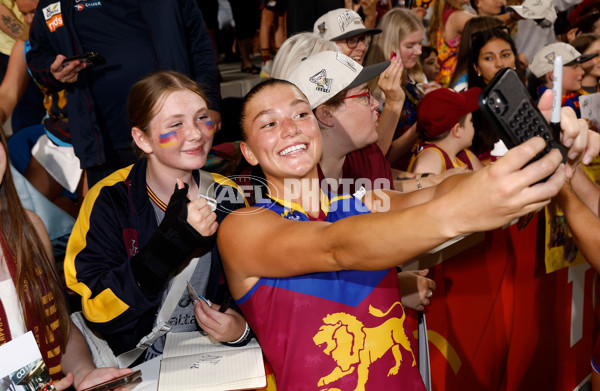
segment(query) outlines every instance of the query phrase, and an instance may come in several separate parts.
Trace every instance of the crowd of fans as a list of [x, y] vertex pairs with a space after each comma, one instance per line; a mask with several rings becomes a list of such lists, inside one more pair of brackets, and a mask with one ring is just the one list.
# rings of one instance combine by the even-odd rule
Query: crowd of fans
[[[161, 356], [166, 333], [201, 330], [214, 341], [241, 347], [256, 337], [263, 348], [266, 366], [273, 368], [266, 389], [425, 389], [415, 360], [416, 345], [404, 311], [422, 311], [431, 301], [436, 285], [426, 270], [402, 272], [402, 264], [456, 236], [498, 228], [544, 207], [555, 198], [563, 208], [579, 248], [599, 272], [600, 187], [581, 169], [599, 156], [598, 120], [579, 102], [600, 106], [600, 1], [524, 0], [521, 4], [499, 0], [440, 0], [407, 2], [387, 0], [239, 0], [138, 2], [101, 0], [4, 0], [0, 2], [0, 49], [5, 70], [0, 89], [0, 121], [12, 120], [12, 134], [0, 137], [0, 326], [0, 336], [6, 342], [32, 329], [59, 391], [72, 385], [79, 390], [130, 371], [126, 367]], [[513, 68], [542, 112], [550, 112], [556, 57], [562, 57], [561, 142], [567, 150], [568, 162], [556, 149], [530, 164], [546, 144], [536, 137], [508, 151], [478, 107], [479, 95], [502, 68]], [[235, 47], [244, 73], [255, 75], [257, 85], [244, 97], [221, 99], [218, 64], [225, 50], [217, 18], [219, 6], [230, 9], [235, 28]], [[593, 390], [600, 390], [600, 341], [597, 337], [592, 360]], [[36, 204], [42, 219], [22, 206], [23, 194], [31, 192], [51, 202]], [[92, 330], [108, 344], [110, 357], [100, 357], [87, 335]], [[206, 300], [192, 301], [180, 283], [185, 278]], [[178, 305], [163, 315], [174, 298]], [[110, 368], [96, 368], [106, 358]]]

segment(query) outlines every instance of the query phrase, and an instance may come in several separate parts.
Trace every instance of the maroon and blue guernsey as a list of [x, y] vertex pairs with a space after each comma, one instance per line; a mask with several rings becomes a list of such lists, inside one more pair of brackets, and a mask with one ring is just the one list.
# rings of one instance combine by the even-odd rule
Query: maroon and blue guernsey
[[[395, 268], [378, 271], [364, 271], [350, 270], [316, 273], [286, 278], [261, 278], [251, 290], [237, 302], [257, 336], [267, 360], [272, 366], [279, 390], [425, 390], [416, 361], [416, 346], [410, 329], [405, 321], [405, 313], [401, 304]], [[321, 205], [321, 221], [334, 222], [343, 218], [370, 212], [358, 198], [347, 195], [331, 198], [323, 194]], [[273, 211], [287, 219], [298, 221], [311, 220], [299, 205], [276, 199], [254, 205]]]

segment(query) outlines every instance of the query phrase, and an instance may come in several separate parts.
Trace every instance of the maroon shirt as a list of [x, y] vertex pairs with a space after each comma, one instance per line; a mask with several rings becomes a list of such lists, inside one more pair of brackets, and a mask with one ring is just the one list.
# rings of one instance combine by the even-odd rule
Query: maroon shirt
[[[347, 155], [342, 168], [342, 178], [337, 189], [329, 189], [332, 193], [347, 194], [352, 194], [363, 185], [365, 190], [380, 189], [389, 189], [394, 190], [393, 177], [391, 166], [383, 154], [380, 148], [375, 144], [371, 144], [362, 149], [353, 151]], [[319, 164], [318, 169], [319, 179], [323, 184], [324, 175]]]

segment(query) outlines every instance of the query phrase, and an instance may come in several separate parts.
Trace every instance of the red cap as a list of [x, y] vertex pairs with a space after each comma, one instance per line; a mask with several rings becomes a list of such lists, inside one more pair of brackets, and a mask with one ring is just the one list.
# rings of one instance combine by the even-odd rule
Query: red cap
[[586, 23], [589, 24], [600, 18], [600, 1], [596, 0], [584, 0], [575, 7], [568, 17], [569, 22], [572, 27], [579, 27]]
[[440, 88], [430, 92], [419, 102], [417, 109], [417, 120], [418, 124], [426, 133], [429, 138], [434, 138], [448, 131], [464, 116], [478, 109], [478, 98], [481, 92], [481, 88], [474, 87], [460, 93], [448, 88]]

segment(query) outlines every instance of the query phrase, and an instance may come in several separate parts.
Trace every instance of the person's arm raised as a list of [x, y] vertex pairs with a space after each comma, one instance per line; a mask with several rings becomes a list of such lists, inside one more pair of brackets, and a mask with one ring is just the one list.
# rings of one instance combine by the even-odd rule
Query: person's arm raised
[[[218, 233], [218, 244], [231, 284], [258, 277], [286, 277], [316, 272], [348, 269], [377, 270], [399, 265], [448, 240], [465, 233], [483, 231], [499, 227], [520, 216], [541, 208], [558, 192], [566, 178], [559, 151], [553, 151], [540, 160], [524, 167], [546, 145], [541, 138], [535, 138], [510, 151], [505, 157], [493, 165], [469, 175], [453, 176], [438, 186], [433, 193], [441, 195], [428, 202], [404, 210], [347, 217], [334, 223], [318, 222], [299, 222], [287, 220], [268, 210], [248, 209], [243, 213], [232, 212], [222, 223]], [[372, 210], [377, 209], [377, 203], [385, 198], [387, 192], [371, 193], [365, 203]], [[546, 182], [536, 183], [549, 176]], [[236, 296], [245, 291], [236, 290]]]

